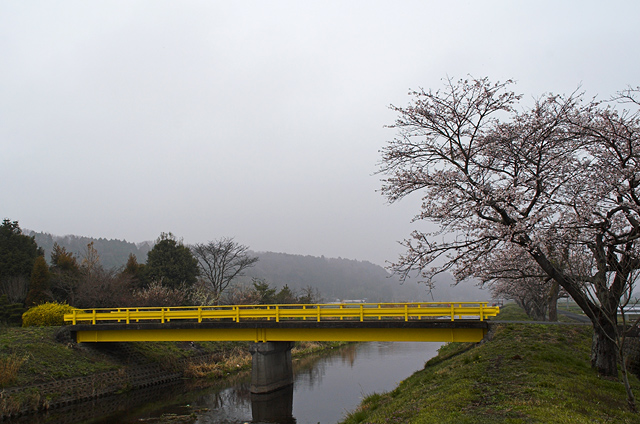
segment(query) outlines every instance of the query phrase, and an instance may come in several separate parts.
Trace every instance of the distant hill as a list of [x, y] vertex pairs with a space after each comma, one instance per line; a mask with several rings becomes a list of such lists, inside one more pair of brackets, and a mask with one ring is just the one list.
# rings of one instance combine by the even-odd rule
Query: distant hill
[[[424, 286], [413, 281], [409, 281], [402, 284], [384, 268], [370, 262], [339, 258], [329, 258], [270, 252], [250, 252], [260, 260], [239, 279], [238, 284], [250, 285], [253, 278], [265, 280], [274, 287], [279, 289], [286, 284], [293, 290], [298, 292], [309, 286], [318, 290], [325, 301], [365, 299], [370, 302], [389, 301], [449, 301], [488, 300], [489, 295], [488, 291], [478, 289], [473, 282], [465, 282], [453, 287], [453, 277], [449, 274], [440, 275], [435, 281], [435, 289], [430, 293]], [[34, 236], [37, 244], [45, 250], [45, 256], [48, 261], [55, 242], [80, 258], [86, 251], [88, 243], [93, 242], [103, 266], [109, 269], [117, 269], [124, 266], [131, 252], [135, 255], [139, 263], [145, 263], [149, 251], [155, 242], [134, 243], [121, 240], [84, 237], [75, 235], [57, 236], [46, 233], [25, 230], [25, 235]]]
[[430, 293], [424, 285], [413, 280], [400, 284], [399, 279], [388, 272], [385, 268], [367, 261], [360, 261], [348, 259], [319, 257], [269, 252], [253, 252], [259, 259], [255, 266], [248, 269], [240, 281], [246, 284], [253, 278], [261, 278], [278, 288], [286, 284], [293, 290], [300, 290], [308, 286], [319, 289], [325, 301], [365, 299], [370, 302], [389, 301], [478, 301], [490, 299], [490, 293], [477, 287], [476, 281], [465, 281], [456, 285], [453, 276], [447, 272], [434, 278], [434, 288]]
[[136, 257], [139, 263], [145, 263], [147, 258], [147, 253], [153, 246], [153, 242], [146, 242], [137, 244], [121, 240], [98, 238], [100, 239], [73, 235], [57, 236], [46, 233], [29, 231], [27, 230], [25, 234], [34, 237], [37, 244], [45, 250], [45, 257], [49, 262], [54, 243], [57, 243], [68, 251], [76, 255], [79, 259], [83, 257], [89, 243], [93, 242], [102, 264], [106, 269], [116, 269], [125, 265], [130, 254], [133, 253]]
[[400, 285], [397, 279], [392, 277], [384, 268], [371, 262], [346, 259], [308, 256], [270, 252], [259, 252], [252, 254], [259, 257], [259, 261], [251, 268], [246, 271], [246, 275], [242, 277], [241, 282], [247, 283], [253, 278], [260, 278], [279, 288], [286, 284], [292, 289], [299, 291], [309, 286], [319, 289], [325, 301], [365, 299], [374, 302], [406, 299], [407, 300], [416, 299], [426, 294], [424, 288], [416, 285]]

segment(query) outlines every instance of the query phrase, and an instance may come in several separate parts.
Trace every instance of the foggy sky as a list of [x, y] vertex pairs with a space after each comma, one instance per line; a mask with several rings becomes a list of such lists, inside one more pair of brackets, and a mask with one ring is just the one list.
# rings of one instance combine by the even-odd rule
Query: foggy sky
[[569, 94], [577, 88], [605, 98], [628, 85], [639, 85], [640, 2], [562, 1], [144, 1], [0, 1], [0, 217], [19, 221], [22, 228], [52, 233], [123, 239], [135, 242], [157, 239], [161, 232], [171, 232], [189, 244], [229, 236], [255, 250], [368, 260], [382, 265], [403, 250], [396, 244], [414, 228], [425, 229], [425, 224], [409, 223], [418, 210], [419, 196], [389, 206], [379, 192], [380, 176], [375, 174], [380, 150], [396, 133], [385, 127], [396, 118], [388, 105], [407, 105], [409, 89], [442, 87], [441, 78], [488, 77], [492, 80], [517, 79], [516, 90], [531, 99], [549, 91]]

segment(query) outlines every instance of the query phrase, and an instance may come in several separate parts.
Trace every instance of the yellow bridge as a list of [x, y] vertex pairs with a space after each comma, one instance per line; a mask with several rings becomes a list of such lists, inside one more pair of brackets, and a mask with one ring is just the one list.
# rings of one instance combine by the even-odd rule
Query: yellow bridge
[[92, 309], [78, 309], [64, 316], [65, 321], [72, 324], [78, 342], [149, 341], [239, 341], [268, 342], [293, 341], [437, 341], [472, 342], [481, 340], [487, 332], [488, 325], [485, 319], [499, 314], [499, 308], [483, 302], [458, 302], [452, 303], [431, 302], [427, 303], [368, 303], [285, 305], [248, 305]]

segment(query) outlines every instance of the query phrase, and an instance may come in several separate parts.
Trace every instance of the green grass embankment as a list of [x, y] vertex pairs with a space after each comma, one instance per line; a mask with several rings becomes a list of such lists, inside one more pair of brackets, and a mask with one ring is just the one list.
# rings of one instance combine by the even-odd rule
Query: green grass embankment
[[[0, 327], [0, 389], [44, 383], [66, 379], [87, 376], [103, 372], [117, 370], [135, 363], [158, 363], [173, 369], [181, 360], [206, 355], [212, 355], [217, 363], [211, 370], [216, 370], [208, 376], [205, 365], [198, 369], [186, 369], [197, 374], [192, 377], [207, 377], [218, 378], [238, 370], [250, 368], [251, 358], [245, 342], [200, 342], [196, 343], [180, 342], [129, 343], [127, 352], [115, 352], [102, 346], [78, 344], [55, 336], [60, 327]], [[294, 356], [302, 356], [340, 345], [335, 343], [298, 343], [292, 352]]]
[[87, 376], [101, 372], [117, 370], [131, 364], [131, 353], [138, 363], [157, 363], [171, 365], [184, 358], [226, 352], [237, 348], [239, 343], [132, 343], [127, 356], [115, 355], [110, 350], [86, 346], [55, 337], [60, 327], [2, 327], [0, 331], [0, 388], [4, 389], [16, 386], [26, 386], [71, 378]]
[[[480, 344], [447, 344], [441, 348], [438, 355], [427, 362], [424, 368], [405, 380], [392, 392], [381, 394], [373, 393], [366, 397], [358, 409], [347, 416], [344, 424], [365, 423], [483, 423], [640, 423], [640, 415], [629, 412], [622, 382], [600, 377], [590, 366], [590, 351], [592, 331], [590, 326], [506, 324], [495, 326], [491, 340]], [[501, 314], [502, 320], [524, 320], [523, 314], [508, 305]], [[633, 375], [632, 383], [635, 395], [640, 396], [640, 381]]]
[[108, 358], [91, 351], [82, 349], [77, 349], [66, 343], [57, 342], [55, 338], [56, 327], [1, 327], [0, 332], [0, 388], [4, 389], [15, 386], [24, 386], [52, 381], [67, 378], [84, 376], [96, 373], [117, 369], [118, 364]]
[[[215, 380], [229, 376], [251, 367], [251, 356], [245, 342], [202, 342], [196, 343], [182, 342], [78, 344], [59, 332], [62, 327], [0, 327], [0, 392], [0, 416], [4, 416], [51, 407], [61, 403], [92, 397], [92, 391], [87, 392], [87, 386], [97, 388], [93, 396], [117, 393], [142, 384], [159, 384], [167, 378], [203, 378]], [[330, 343], [299, 343], [292, 351], [293, 356], [300, 357], [337, 346]], [[149, 383], [147, 375], [138, 375], [140, 370], [152, 368], [154, 382]], [[117, 376], [117, 383], [112, 382], [114, 372]]]

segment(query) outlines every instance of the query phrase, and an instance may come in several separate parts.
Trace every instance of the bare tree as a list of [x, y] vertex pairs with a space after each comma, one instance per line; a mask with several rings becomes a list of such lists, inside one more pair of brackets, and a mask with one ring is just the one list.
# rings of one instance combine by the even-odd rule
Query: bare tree
[[252, 266], [258, 261], [259, 257], [254, 257], [249, 255], [247, 246], [237, 243], [231, 238], [223, 238], [203, 244], [196, 244], [190, 247], [194, 256], [197, 260], [199, 265], [201, 276], [206, 282], [213, 295], [217, 303], [224, 291], [236, 277], [242, 276], [245, 269]]
[[[415, 220], [436, 223], [439, 229], [430, 233], [417, 230], [404, 243], [407, 250], [391, 268], [404, 277], [418, 269], [427, 280], [436, 274], [450, 270], [460, 279], [484, 273], [479, 267], [492, 262], [506, 249], [516, 246], [529, 255], [546, 275], [558, 283], [577, 303], [593, 323], [592, 366], [604, 375], [616, 376], [618, 372], [615, 341], [618, 336], [617, 311], [623, 296], [633, 288], [632, 272], [640, 267], [640, 117], [637, 111], [616, 110], [617, 103], [586, 102], [579, 93], [568, 96], [548, 95], [535, 101], [533, 107], [518, 112], [514, 107], [521, 97], [508, 90], [509, 82], [492, 84], [487, 79], [458, 81], [447, 80], [443, 91], [412, 91], [413, 102], [405, 108], [391, 107], [400, 115], [393, 126], [400, 134], [383, 149], [380, 172], [386, 175], [381, 192], [392, 202], [418, 191], [423, 197], [421, 209]], [[554, 260], [559, 249], [583, 265], [576, 268], [561, 265]]]
[[118, 272], [114, 269], [105, 269], [101, 263], [99, 256], [92, 242], [87, 245], [79, 267], [75, 258], [63, 249], [55, 250], [52, 258], [55, 272], [68, 271], [67, 275], [57, 273], [64, 280], [59, 283], [59, 290], [68, 294], [68, 300], [74, 306], [81, 308], [112, 307], [131, 306], [131, 291], [133, 286], [132, 277], [127, 274]]
[[118, 273], [116, 270], [103, 268], [99, 263], [95, 265], [90, 272], [83, 272], [80, 278], [79, 283], [74, 295], [74, 301], [73, 306], [81, 308], [107, 308], [129, 306], [147, 306], [132, 303], [132, 285], [131, 277], [125, 274]]
[[323, 301], [320, 291], [316, 288], [312, 287], [311, 285], [307, 285], [301, 290], [301, 294], [298, 298], [298, 302], [302, 304], [315, 304], [319, 303]]

